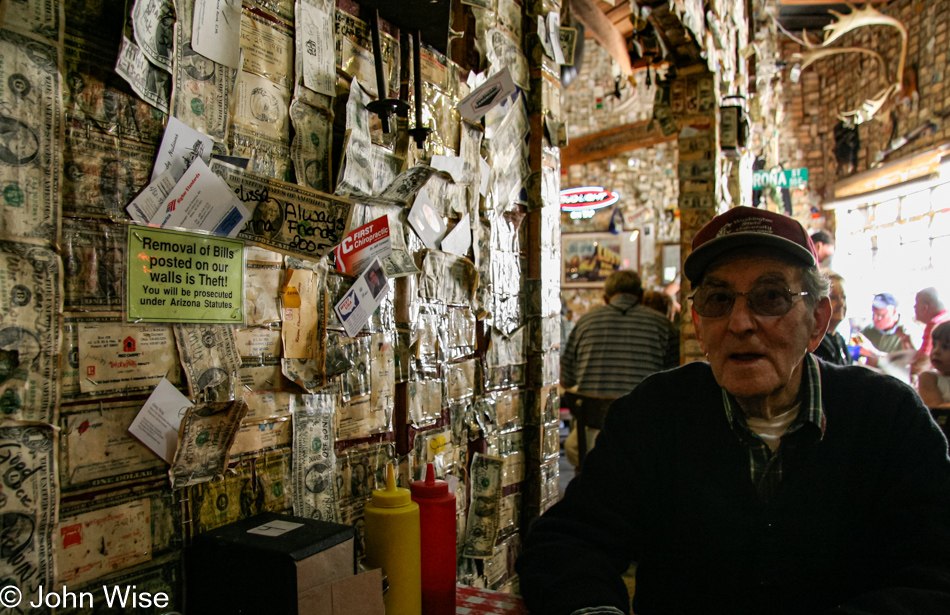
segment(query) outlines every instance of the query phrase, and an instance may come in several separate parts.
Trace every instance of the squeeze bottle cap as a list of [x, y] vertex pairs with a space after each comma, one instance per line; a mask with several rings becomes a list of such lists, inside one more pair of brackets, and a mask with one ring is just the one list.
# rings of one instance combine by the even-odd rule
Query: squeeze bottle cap
[[374, 490], [372, 494], [372, 503], [374, 506], [386, 508], [403, 506], [411, 504], [411, 495], [409, 489], [401, 488], [396, 487], [394, 468], [391, 461], [387, 466], [386, 488], [382, 489]]
[[434, 464], [430, 462], [426, 467], [425, 480], [413, 481], [411, 484], [411, 492], [414, 497], [430, 498], [446, 496], [449, 491], [448, 482], [441, 480], [437, 480], [435, 476]]

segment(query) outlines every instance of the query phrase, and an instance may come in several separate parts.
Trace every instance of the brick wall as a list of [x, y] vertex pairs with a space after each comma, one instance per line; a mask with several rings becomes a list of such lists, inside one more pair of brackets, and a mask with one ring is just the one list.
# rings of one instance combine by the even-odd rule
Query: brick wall
[[[781, 43], [782, 57], [787, 59], [783, 99], [787, 121], [781, 127], [780, 159], [788, 166], [805, 166], [809, 168], [812, 189], [822, 193], [834, 182], [847, 176], [847, 169], [840, 168], [834, 156], [834, 130], [838, 112], [856, 108], [887, 85], [876, 60], [863, 54], [836, 55], [817, 62], [802, 72], [799, 84], [792, 83], [787, 78], [794, 61], [791, 55], [802, 50], [802, 46], [785, 38]], [[928, 120], [938, 123], [937, 131], [904, 146], [887, 159], [892, 160], [925, 150], [950, 140], [950, 121], [942, 118], [942, 114], [950, 112], [950, 92], [944, 85], [950, 51], [947, 28], [950, 21], [950, 3], [945, 0], [897, 0], [878, 10], [900, 20], [908, 30], [908, 49], [905, 77], [915, 70], [917, 77], [917, 93], [907, 89], [891, 97], [874, 119], [859, 126], [860, 147], [855, 173], [869, 169], [878, 153], [888, 147], [892, 134], [901, 137]], [[871, 25], [846, 35], [833, 45], [839, 47], [853, 46], [877, 51], [884, 57], [891, 75], [896, 74], [901, 36], [895, 28]], [[801, 194], [796, 202], [804, 207], [806, 195]]]

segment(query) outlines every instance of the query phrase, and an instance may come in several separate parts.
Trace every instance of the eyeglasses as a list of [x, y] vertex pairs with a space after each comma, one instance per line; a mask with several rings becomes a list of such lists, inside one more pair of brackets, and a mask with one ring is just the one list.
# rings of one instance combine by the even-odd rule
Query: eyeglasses
[[780, 316], [788, 313], [792, 306], [795, 297], [809, 295], [807, 291], [793, 292], [784, 286], [772, 285], [754, 286], [749, 292], [739, 293], [727, 288], [711, 287], [699, 287], [690, 298], [697, 313], [702, 316], [710, 318], [716, 318], [730, 315], [737, 297], [742, 296], [746, 297], [748, 309], [760, 316]]

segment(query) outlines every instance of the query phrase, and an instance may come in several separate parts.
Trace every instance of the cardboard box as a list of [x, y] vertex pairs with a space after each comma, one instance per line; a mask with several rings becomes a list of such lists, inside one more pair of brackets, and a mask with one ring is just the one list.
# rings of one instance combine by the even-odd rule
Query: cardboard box
[[328, 584], [302, 592], [298, 597], [298, 615], [384, 615], [385, 611], [382, 589], [382, 573], [380, 569], [375, 569]]
[[349, 526], [271, 513], [263, 514], [198, 535], [187, 552], [185, 587], [187, 613], [197, 615], [260, 615], [278, 613], [285, 615], [332, 615], [345, 612], [349, 615], [378, 615], [371, 607], [375, 596], [382, 605], [382, 578], [368, 573], [356, 575], [354, 528]]

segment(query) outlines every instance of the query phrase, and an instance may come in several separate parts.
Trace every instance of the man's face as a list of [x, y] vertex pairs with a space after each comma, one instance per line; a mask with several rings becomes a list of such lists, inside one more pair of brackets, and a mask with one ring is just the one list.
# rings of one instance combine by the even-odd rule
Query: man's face
[[816, 247], [819, 262], [825, 261], [825, 259], [833, 256], [835, 252], [835, 248], [834, 244], [832, 244], [817, 242]]
[[377, 274], [375, 270], [371, 270], [368, 274], [368, 278], [370, 283], [374, 286], [377, 286], [379, 282], [379, 279]]
[[916, 296], [915, 306], [914, 307], [916, 320], [917, 320], [923, 323], [928, 323], [933, 315], [930, 303], [928, 299], [919, 292]]
[[844, 320], [847, 312], [847, 301], [845, 292], [842, 283], [836, 280], [832, 282], [831, 291], [829, 297], [831, 304], [832, 311], [831, 320], [831, 326], [836, 328], [839, 323]]
[[[804, 355], [818, 346], [827, 328], [830, 314], [830, 303], [827, 298], [817, 301], [811, 309], [802, 297], [794, 297], [791, 308], [786, 314], [778, 316], [761, 316], [749, 310], [746, 297], [737, 297], [730, 314], [716, 318], [700, 316], [693, 307], [692, 314], [701, 346], [707, 357], [717, 382], [738, 399], [757, 398], [781, 405], [792, 404], [798, 392]], [[702, 284], [745, 294], [757, 285], [783, 285], [795, 293], [802, 291], [801, 273], [796, 267], [774, 259], [758, 256], [733, 256], [712, 264]]]
[[875, 327], [881, 331], [887, 331], [894, 327], [898, 320], [898, 317], [895, 306], [887, 306], [883, 308], [876, 308], [872, 307], [872, 320]]

